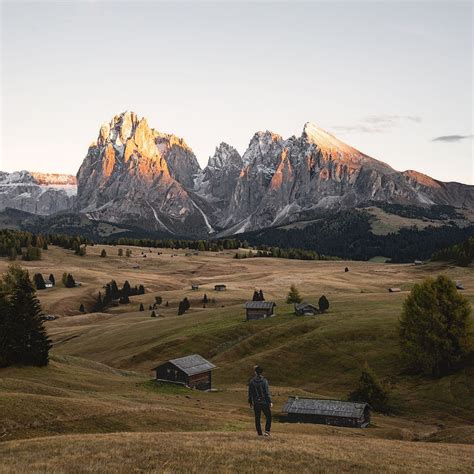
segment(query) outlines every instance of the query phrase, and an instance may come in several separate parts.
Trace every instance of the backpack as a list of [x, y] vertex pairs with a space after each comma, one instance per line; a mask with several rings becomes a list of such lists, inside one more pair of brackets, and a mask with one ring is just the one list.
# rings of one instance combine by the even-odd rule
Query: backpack
[[264, 385], [263, 383], [255, 383], [255, 381], [252, 381], [253, 392], [255, 397], [254, 400], [255, 403], [260, 403], [258, 404], [266, 403], [267, 401], [265, 394]]

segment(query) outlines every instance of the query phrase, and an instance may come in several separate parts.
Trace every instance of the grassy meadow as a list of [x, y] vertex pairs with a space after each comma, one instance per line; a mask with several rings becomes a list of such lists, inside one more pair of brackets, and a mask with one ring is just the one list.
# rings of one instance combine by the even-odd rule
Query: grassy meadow
[[[57, 286], [37, 292], [45, 312], [60, 317], [46, 323], [53, 345], [49, 367], [0, 369], [0, 472], [78, 472], [82, 471], [113, 472], [156, 470], [163, 472], [233, 471], [315, 471], [470, 472], [474, 463], [474, 365], [439, 380], [405, 374], [398, 347], [397, 323], [404, 300], [413, 284], [428, 276], [445, 274], [464, 283], [466, 296], [474, 303], [474, 269], [435, 263], [419, 266], [372, 262], [304, 261], [265, 258], [233, 259], [234, 252], [202, 252], [197, 256], [186, 256], [184, 250], [153, 249], [132, 247], [132, 257], [118, 257], [118, 247], [96, 245], [88, 248], [87, 255], [79, 258], [69, 251], [53, 247], [43, 253], [42, 261], [19, 262], [32, 273], [55, 274]], [[354, 429], [315, 425], [285, 423], [280, 411], [287, 397], [295, 394], [318, 397], [344, 398], [355, 388], [361, 369], [366, 361], [390, 389], [391, 415], [375, 414], [370, 429]], [[219, 367], [212, 375], [216, 392], [206, 393], [152, 383], [152, 368], [163, 361], [197, 352]], [[273, 439], [261, 440], [254, 435], [252, 413], [246, 404], [246, 385], [255, 363], [263, 365], [275, 398]], [[147, 293], [130, 298], [130, 304], [116, 306], [103, 313], [79, 313], [80, 303], [89, 309], [100, 289], [113, 278], [121, 286], [126, 279], [133, 285], [144, 284]], [[290, 284], [295, 283], [306, 301], [313, 303], [324, 293], [331, 304], [327, 314], [298, 318], [285, 300]], [[254, 289], [263, 289], [266, 299], [277, 302], [275, 318], [246, 323], [243, 303], [252, 297]], [[61, 286], [61, 273], [70, 271], [81, 286], [69, 290]], [[191, 308], [185, 315], [177, 316], [177, 305], [185, 295], [191, 302]], [[148, 308], [157, 295], [164, 299], [153, 319]], [[226, 283], [226, 292], [214, 292], [214, 284]], [[401, 287], [402, 293], [388, 293], [388, 287]], [[10, 262], [1, 259], [0, 272], [4, 272]], [[202, 300], [204, 293], [211, 301], [203, 308]], [[199, 283], [199, 291], [191, 291], [191, 283]], [[106, 248], [107, 257], [100, 258], [101, 249]]]

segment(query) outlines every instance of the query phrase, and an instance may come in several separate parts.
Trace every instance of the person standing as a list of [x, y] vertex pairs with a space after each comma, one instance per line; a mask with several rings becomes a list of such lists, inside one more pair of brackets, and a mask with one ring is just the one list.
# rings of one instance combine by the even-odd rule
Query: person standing
[[[268, 382], [265, 377], [262, 376], [263, 370], [259, 365], [254, 367], [255, 376], [250, 381], [248, 385], [248, 402], [250, 406], [254, 410], [256, 431], [259, 436], [264, 436], [269, 437], [271, 428], [272, 417], [271, 410], [273, 406]], [[261, 413], [264, 413], [266, 420], [264, 433], [262, 432], [261, 423]]]

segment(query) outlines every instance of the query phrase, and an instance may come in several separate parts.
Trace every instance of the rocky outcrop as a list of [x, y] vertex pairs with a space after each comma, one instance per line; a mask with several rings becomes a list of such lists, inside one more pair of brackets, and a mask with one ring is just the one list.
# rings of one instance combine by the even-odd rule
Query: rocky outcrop
[[21, 171], [12, 173], [0, 172], [0, 211], [9, 208], [15, 209], [39, 215], [48, 215], [69, 209], [73, 207], [76, 189], [74, 185], [50, 185], [45, 181], [37, 180], [35, 176], [27, 171]]
[[125, 112], [113, 118], [111, 122], [101, 127], [97, 141], [91, 145], [77, 175], [78, 189], [77, 208], [94, 219], [112, 222], [124, 222], [153, 230], [159, 230], [175, 234], [195, 236], [206, 235], [209, 230], [205, 216], [199, 205], [195, 203], [188, 189], [192, 190], [195, 175], [200, 169], [195, 156], [183, 140], [172, 135], [163, 134], [149, 127], [145, 118], [139, 119], [134, 112]]

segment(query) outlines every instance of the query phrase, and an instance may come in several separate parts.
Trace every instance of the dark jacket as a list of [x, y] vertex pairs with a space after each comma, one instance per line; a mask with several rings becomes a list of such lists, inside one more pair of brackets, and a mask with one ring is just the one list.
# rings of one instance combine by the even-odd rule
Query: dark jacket
[[251, 379], [248, 386], [248, 403], [253, 405], [256, 404], [272, 404], [268, 381], [263, 377], [257, 375]]

